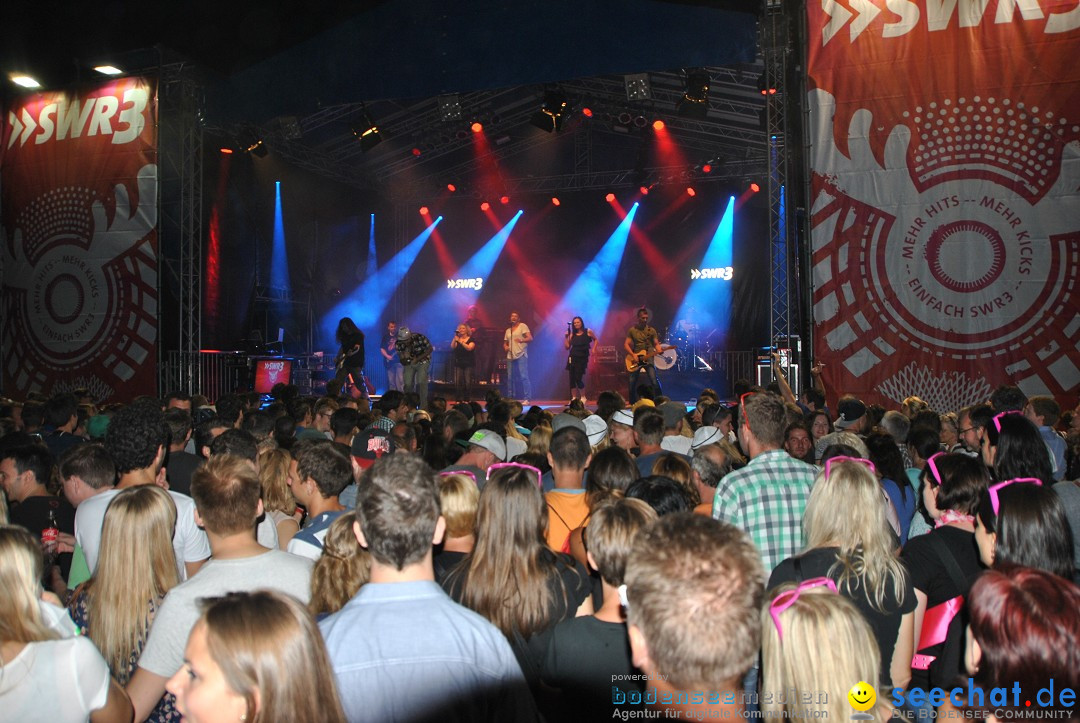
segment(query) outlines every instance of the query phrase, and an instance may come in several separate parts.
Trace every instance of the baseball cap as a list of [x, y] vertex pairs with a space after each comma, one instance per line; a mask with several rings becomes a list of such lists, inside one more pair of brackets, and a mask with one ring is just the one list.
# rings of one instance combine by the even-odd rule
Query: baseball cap
[[856, 398], [841, 400], [838, 405], [839, 418], [834, 423], [834, 428], [844, 429], [848, 428], [865, 415], [866, 411], [865, 405]]
[[655, 403], [649, 399], [642, 398], [640, 399], [632, 405], [631, 409], [635, 410], [643, 406], [655, 407]]
[[492, 453], [500, 462], [506, 459], [506, 449], [505, 442], [498, 433], [490, 430], [477, 430], [468, 440], [469, 445], [481, 447]]
[[702, 447], [717, 443], [723, 440], [723, 436], [718, 428], [710, 425], [701, 427], [695, 431], [692, 439], [691, 448], [695, 451]]
[[583, 421], [590, 445], [594, 446], [602, 441], [606, 435], [608, 430], [608, 426], [600, 416], [594, 414], [585, 418]]
[[400, 326], [398, 330], [397, 337], [398, 340], [404, 340], [408, 338], [411, 333], [408, 327], [404, 326]]
[[381, 429], [373, 427], [362, 431], [353, 438], [351, 449], [352, 454], [362, 468], [368, 468], [378, 459], [384, 455], [390, 454], [395, 451], [395, 445], [388, 433]]
[[627, 409], [620, 409], [613, 413], [611, 419], [611, 423], [616, 423], [631, 427], [633, 426], [634, 420], [633, 413]]
[[664, 418], [665, 427], [672, 428], [676, 426], [680, 420], [685, 417], [687, 410], [684, 404], [673, 401], [669, 401], [660, 405], [658, 408], [662, 413]]
[[558, 431], [563, 428], [568, 427], [574, 427], [587, 434], [589, 433], [583, 421], [579, 418], [564, 412], [555, 415], [552, 421], [552, 427], [553, 433]]

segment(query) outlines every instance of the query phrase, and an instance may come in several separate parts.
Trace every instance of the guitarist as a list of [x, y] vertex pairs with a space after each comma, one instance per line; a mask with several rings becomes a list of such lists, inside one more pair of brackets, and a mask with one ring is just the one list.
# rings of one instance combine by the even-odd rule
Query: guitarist
[[657, 331], [648, 324], [650, 314], [648, 309], [643, 306], [637, 310], [637, 323], [628, 330], [624, 344], [624, 348], [628, 355], [638, 357], [636, 368], [629, 372], [629, 400], [631, 404], [637, 401], [639, 381], [642, 374], [646, 375], [648, 382], [655, 391], [659, 393], [660, 389], [652, 359], [654, 355], [664, 353], [659, 341]]
[[339, 322], [336, 333], [336, 339], [341, 347], [336, 359], [336, 375], [327, 385], [328, 394], [335, 396], [341, 392], [343, 385], [349, 382], [360, 390], [364, 389], [362, 372], [365, 358], [364, 341], [364, 334], [349, 317], [343, 317]]
[[394, 390], [403, 391], [404, 387], [403, 376], [403, 367], [397, 352], [397, 325], [395, 321], [390, 321], [387, 325], [386, 335], [384, 335], [380, 348], [380, 352], [383, 358], [387, 376], [387, 390]]

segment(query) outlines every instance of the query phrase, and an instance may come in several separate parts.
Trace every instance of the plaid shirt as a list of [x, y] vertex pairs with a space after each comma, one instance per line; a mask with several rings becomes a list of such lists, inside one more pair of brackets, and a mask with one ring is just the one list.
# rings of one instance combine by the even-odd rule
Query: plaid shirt
[[402, 364], [406, 365], [413, 364], [418, 364], [429, 359], [433, 350], [432, 346], [427, 337], [419, 333], [412, 333], [407, 339], [398, 341], [396, 345]]
[[712, 511], [712, 518], [728, 522], [747, 532], [758, 549], [767, 575], [779, 562], [800, 552], [804, 546], [802, 523], [805, 509], [817, 472], [815, 467], [792, 458], [786, 451], [780, 449], [765, 452], [752, 459], [746, 466], [723, 477], [718, 484]]

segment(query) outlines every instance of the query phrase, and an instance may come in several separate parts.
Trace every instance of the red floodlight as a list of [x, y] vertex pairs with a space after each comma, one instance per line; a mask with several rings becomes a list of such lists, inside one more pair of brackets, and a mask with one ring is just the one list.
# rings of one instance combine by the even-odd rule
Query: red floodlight
[[706, 174], [707, 174], [711, 173], [712, 169], [712, 168], [711, 164], [704, 164], [702, 167], [702, 172]]
[[560, 199], [557, 197], [552, 197], [551, 201], [554, 206], [560, 206], [561, 204]]
[[447, 183], [447, 190], [452, 193], [456, 192], [457, 188], [455, 184], [451, 183]]
[[582, 110], [582, 114], [586, 117], [590, 118], [593, 117], [593, 111], [588, 107], [584, 107]]
[[757, 193], [760, 191], [760, 185], [756, 183], [751, 183], [749, 187], [752, 192]]
[[687, 187], [686, 191], [687, 195], [691, 196], [692, 197], [696, 196], [696, 190], [692, 187]]
[[471, 129], [473, 133], [479, 133], [483, 131], [483, 126], [479, 121], [471, 123]]
[[220, 153], [228, 155], [229, 154], [233, 154], [234, 152], [232, 149], [224, 147], [223, 147], [221, 148], [220, 149]]
[[491, 207], [489, 203], [485, 201], [480, 205], [480, 209], [483, 211], [489, 211]]
[[419, 213], [423, 216], [428, 216], [429, 214], [429, 209], [427, 206], [423, 206], [419, 209]]
[[659, 119], [653, 122], [653, 127], [655, 131], [660, 131], [664, 130], [665, 126], [664, 122]]
[[509, 197], [504, 195], [505, 196], [500, 197], [500, 203], [504, 205], [506, 205], [509, 203], [510, 199]]
[[646, 186], [642, 186], [640, 187], [639, 188], [639, 192], [643, 195], [648, 195], [650, 189]]
[[609, 193], [605, 196], [605, 200], [610, 203], [614, 202], [616, 197], [614, 193]]
[[419, 157], [420, 156], [422, 152], [420, 148], [416, 147], [414, 147], [411, 152], [415, 157]]

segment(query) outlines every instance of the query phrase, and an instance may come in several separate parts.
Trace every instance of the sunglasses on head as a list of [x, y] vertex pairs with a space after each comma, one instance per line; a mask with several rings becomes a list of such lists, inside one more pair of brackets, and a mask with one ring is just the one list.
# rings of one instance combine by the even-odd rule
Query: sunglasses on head
[[825, 577], [819, 577], [802, 582], [794, 589], [780, 593], [769, 605], [769, 611], [778, 633], [778, 637], [782, 640], [783, 636], [783, 629], [780, 619], [780, 615], [797, 601], [804, 591], [820, 587], [826, 587], [833, 593], [838, 593], [837, 587], [832, 579]]
[[999, 491], [1004, 488], [1016, 484], [1033, 484], [1037, 486], [1042, 486], [1042, 480], [1035, 478], [1015, 478], [1010, 480], [1005, 481], [989, 486], [988, 491], [993, 512], [996, 517], [999, 513], [1000, 504]]
[[872, 474], [876, 474], [876, 468], [872, 461], [867, 459], [847, 456], [834, 456], [825, 461], [824, 469], [825, 477], [829, 477], [833, 463], [852, 462], [861, 464], [869, 468]]
[[1001, 431], [1001, 420], [1004, 416], [1009, 415], [1015, 414], [1019, 415], [1021, 412], [1013, 410], [1002, 412], [993, 417], [993, 422], [996, 430], [1000, 435]]
[[489, 478], [492, 473], [496, 470], [504, 468], [519, 468], [533, 472], [536, 476], [537, 486], [542, 488], [542, 472], [537, 468], [533, 466], [516, 462], [502, 462], [490, 465], [488, 469]]
[[933, 478], [939, 486], [942, 484], [942, 479], [937, 466], [937, 459], [945, 454], [944, 452], [937, 452], [929, 457], [927, 460], [927, 466], [929, 469]]

